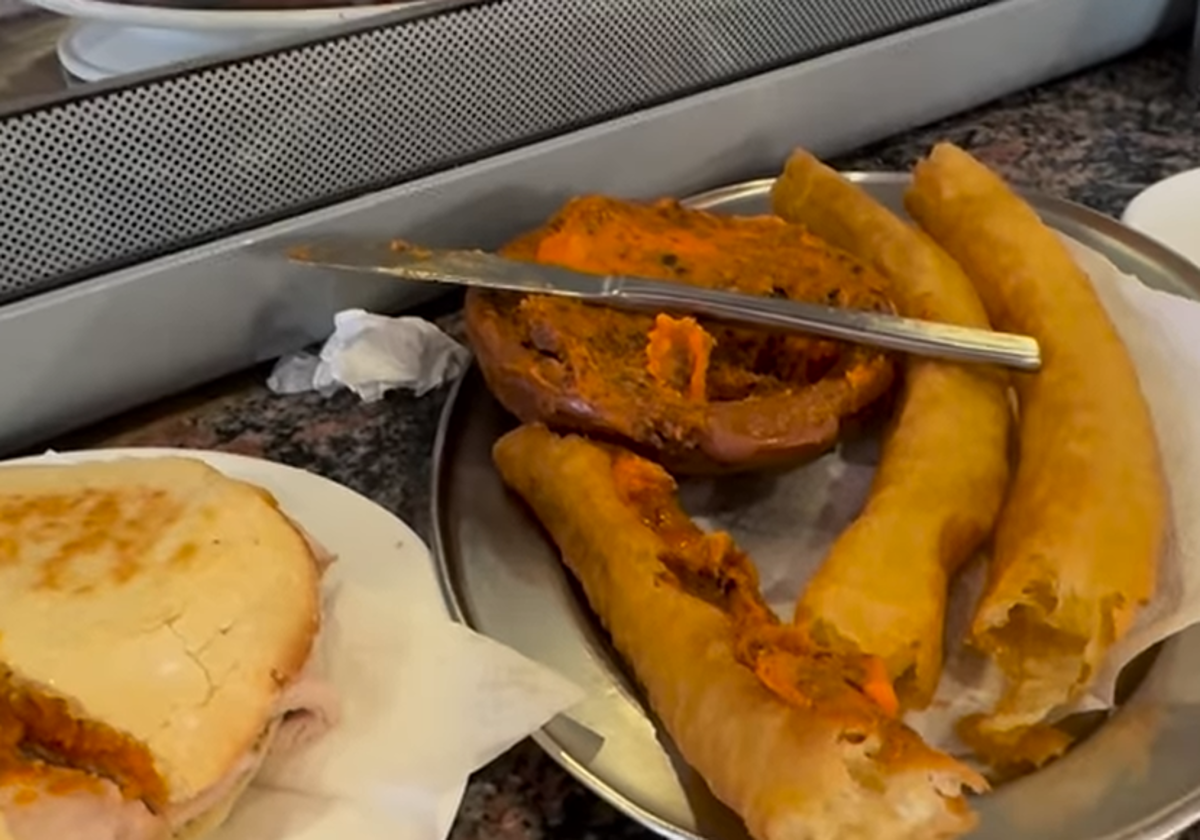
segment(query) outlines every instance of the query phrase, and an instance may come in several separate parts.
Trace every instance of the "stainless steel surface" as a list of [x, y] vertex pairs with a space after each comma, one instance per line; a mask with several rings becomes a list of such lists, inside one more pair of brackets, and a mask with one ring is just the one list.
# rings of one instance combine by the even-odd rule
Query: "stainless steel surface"
[[1036, 371], [1042, 362], [1037, 341], [1029, 337], [904, 318], [895, 315], [819, 305], [619, 275], [597, 276], [557, 267], [510, 260], [478, 250], [441, 250], [383, 242], [359, 237], [326, 238], [287, 251], [290, 261], [341, 272], [391, 276], [404, 280], [569, 297], [581, 301], [637, 311], [662, 311], [702, 315], [725, 321], [826, 337], [880, 348], [953, 361], [993, 363], [1025, 371]]
[[[1007, 0], [994, 5], [627, 115], [621, 118], [426, 175], [317, 210], [104, 274], [0, 307], [0, 358], [23, 359], [0, 376], [0, 453], [27, 446], [300, 347], [329, 334], [331, 313], [346, 305], [401, 310], [420, 292], [400, 283], [312, 282], [268, 251], [285, 238], [302, 240], [328, 234], [398, 236], [442, 247], [495, 247], [540, 222], [574, 193], [599, 192], [641, 199], [682, 194], [772, 171], [797, 143], [828, 156], [1115, 55], [1143, 43], [1176, 18], [1178, 0]], [[107, 151], [127, 142], [125, 164], [102, 166], [69, 143], [49, 161], [42, 143], [14, 150], [42, 189], [55, 193], [53, 202], [12, 205], [0, 200], [0, 218], [27, 222], [62, 200], [79, 200], [79, 212], [61, 206], [36, 234], [56, 261], [83, 229], [120, 238], [138, 226], [173, 228], [172, 212], [229, 220], [228, 203], [276, 191], [260, 177], [264, 161], [303, 181], [305, 173], [293, 166], [293, 114], [284, 102], [276, 121], [250, 121], [228, 98], [236, 89], [264, 100], [298, 82], [277, 60], [215, 77], [183, 76], [155, 91], [210, 110], [211, 124], [236, 126], [246, 137], [205, 153], [219, 161], [210, 168], [181, 165], [175, 136], [192, 137], [186, 120], [176, 120], [153, 154], [145, 154], [143, 120], [124, 120], [128, 137], [96, 129], [95, 137]], [[94, 167], [82, 179], [95, 188], [116, 180], [163, 199], [158, 186], [187, 181], [162, 213], [162, 203], [71, 190], [83, 161]], [[437, 113], [414, 127], [380, 109], [376, 126], [410, 151], [444, 129]], [[408, 46], [366, 53], [340, 83], [358, 86]], [[322, 77], [315, 83], [329, 109], [324, 118], [335, 131], [345, 97]], [[90, 99], [86, 114], [122, 96], [132, 108], [148, 90], [145, 85]], [[263, 66], [276, 69], [281, 83], [260, 87], [252, 80]], [[318, 144], [310, 146], [324, 169], [343, 160]], [[366, 171], [377, 175], [380, 157], [367, 151]], [[644, 56], [628, 61], [629, 72], [642, 72]], [[403, 110], [410, 100], [402, 94], [389, 101]], [[270, 123], [281, 132], [266, 138], [261, 128]], [[863, 79], [889, 79], [889, 85], [863, 85]], [[921, 96], [893, 96], [890, 85]], [[513, 101], [526, 104], [528, 87]], [[113, 216], [114, 207], [138, 217]]]
[[[399, 12], [295, 41], [88, 86], [77, 98], [0, 117], [0, 170], [0, 300], [10, 300], [287, 216], [626, 114], [638, 121], [695, 123], [659, 148], [587, 163], [596, 172], [646, 167], [645, 159], [670, 155], [705, 162], [709, 178], [744, 179], [765, 155], [776, 161], [796, 141], [827, 155], [954, 112], [1131, 49], [1171, 24], [1179, 0], [988, 0], [683, 0], [664, 4], [630, 0], [494, 0], [436, 0], [447, 10], [416, 20], [399, 20]], [[716, 108], [680, 100], [701, 92]], [[657, 115], [641, 111], [668, 102]]]
[[[635, 819], [668, 836], [735, 840], [746, 836], [738, 820], [714, 800], [700, 779], [682, 762], [663, 732], [644, 710], [637, 691], [540, 530], [516, 500], [506, 493], [490, 463], [491, 444], [512, 422], [487, 393], [476, 371], [463, 379], [445, 412], [435, 454], [434, 501], [435, 549], [448, 599], [462, 621], [570, 677], [588, 692], [584, 704], [548, 724], [536, 738], [551, 755], [592, 790]], [[1146, 677], [1112, 718], [1064, 759], [1037, 774], [1003, 786], [975, 802], [982, 818], [976, 840], [1166, 840], [1200, 817], [1200, 629], [1193, 628], [1165, 643]], [[1049, 224], [1099, 251], [1152, 286], [1200, 298], [1200, 272], [1183, 259], [1109, 219], [1059, 200], [1030, 196]], [[768, 182], [756, 182], [705, 194], [696, 200], [704, 206], [731, 212], [763, 212]], [[897, 208], [906, 177], [858, 176], [858, 180], [880, 199]]]
[[[632, 0], [493, 0], [429, 0], [347, 25], [103, 82], [66, 107], [37, 108], [0, 121], [0, 149], [18, 152], [0, 157], [0, 255], [0, 301], [37, 293], [105, 266], [148, 258], [185, 241], [217, 236], [235, 226], [249, 226], [507, 148], [902, 30], [1003, 0], [859, 0], [852, 14], [829, 0], [686, 0], [664, 5]], [[41, 178], [21, 177], [27, 166], [39, 169]]]

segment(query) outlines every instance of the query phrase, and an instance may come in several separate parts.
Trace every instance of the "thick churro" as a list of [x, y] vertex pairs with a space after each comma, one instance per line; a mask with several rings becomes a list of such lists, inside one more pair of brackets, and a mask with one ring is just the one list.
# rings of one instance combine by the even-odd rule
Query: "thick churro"
[[817, 840], [830, 837], [881, 840], [924, 840], [954, 836], [970, 828], [974, 819], [961, 795], [964, 787], [984, 789], [983, 779], [957, 761], [929, 747], [894, 717], [895, 701], [877, 658], [830, 652], [810, 643], [799, 628], [780, 623], [761, 600], [753, 567], [726, 534], [705, 534], [678, 508], [673, 481], [660, 467], [621, 449], [554, 434], [541, 426], [524, 426], [500, 439], [493, 454], [504, 481], [526, 500], [561, 551], [564, 562], [580, 582], [591, 605], [646, 692], [649, 703], [686, 760], [704, 777], [713, 793], [743, 818], [755, 840]]
[[[1006, 376], [993, 369], [912, 359], [906, 365], [904, 389], [864, 511], [839, 538], [797, 604], [796, 619], [818, 637], [831, 634], [854, 642], [862, 650], [883, 658], [906, 706], [923, 707], [931, 699], [941, 673], [943, 630], [948, 582], [953, 573], [977, 550], [993, 529], [1007, 483], [1010, 416]], [[982, 328], [991, 326], [970, 278], [933, 241], [804, 151], [793, 154], [772, 192], [773, 210], [786, 220], [803, 224], [818, 236], [869, 265], [890, 281], [890, 294], [903, 315]]]
[[1138, 609], [1152, 595], [1167, 514], [1165, 481], [1152, 422], [1132, 361], [1085, 274], [1075, 263], [1063, 243], [996, 174], [957, 147], [941, 144], [917, 168], [906, 202], [911, 215], [968, 272], [997, 328], [1032, 335], [1040, 342], [1044, 363], [1041, 373], [1014, 377], [1019, 399], [1019, 464], [998, 524], [988, 584], [974, 618], [970, 639], [1005, 671], [1008, 689], [991, 714], [965, 721], [962, 734], [989, 760], [1039, 762], [1065, 747], [1065, 739], [1047, 739], [1039, 725], [1086, 689], [1114, 641], [1127, 631]]

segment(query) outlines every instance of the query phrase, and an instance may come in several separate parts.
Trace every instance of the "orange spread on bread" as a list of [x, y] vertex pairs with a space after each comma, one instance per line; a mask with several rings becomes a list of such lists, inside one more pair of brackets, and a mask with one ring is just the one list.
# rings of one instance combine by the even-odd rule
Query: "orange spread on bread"
[[[873, 310], [890, 310], [884, 282], [859, 264], [801, 229], [770, 216], [744, 217], [722, 216], [689, 209], [670, 198], [651, 203], [629, 202], [602, 196], [573, 199], [545, 226], [502, 249], [505, 256], [601, 275], [620, 274], [653, 278], [710, 288]], [[685, 329], [694, 334], [684, 340], [696, 360], [712, 361], [695, 367], [711, 400], [734, 400], [817, 381], [832, 370], [846, 350], [838, 343], [803, 335], [785, 335], [714, 325], [710, 336], [692, 318], [674, 322], [675, 330], [656, 336], [664, 327], [663, 320], [559, 298], [536, 297], [534, 306], [521, 306], [523, 329], [558, 334], [558, 343], [576, 352], [575, 375], [589, 377], [589, 388], [616, 389], [634, 371], [615, 371], [614, 366], [644, 368], [639, 353], [628, 352], [630, 341], [678, 339]], [[880, 375], [873, 353], [855, 354], [843, 374], [861, 382]], [[700, 333], [715, 341], [700, 356]], [[690, 383], [683, 396], [694, 401], [695, 385]], [[603, 358], [585, 358], [590, 351], [603, 353]], [[599, 336], [585, 343], [585, 335]]]
[[[129, 800], [143, 799], [152, 806], [163, 806], [168, 798], [166, 788], [149, 753], [142, 745], [100, 723], [78, 720], [71, 713], [66, 702], [14, 685], [9, 679], [0, 677], [0, 784], [47, 779], [51, 775], [51, 787], [71, 789], [88, 783], [89, 774], [114, 781]], [[30, 760], [31, 755], [45, 760]]]
[[706, 398], [706, 382], [710, 358], [715, 340], [691, 317], [677, 319], [665, 314], [659, 314], [650, 333], [647, 347], [648, 369], [652, 377], [661, 385], [682, 393], [688, 400], [703, 402]]

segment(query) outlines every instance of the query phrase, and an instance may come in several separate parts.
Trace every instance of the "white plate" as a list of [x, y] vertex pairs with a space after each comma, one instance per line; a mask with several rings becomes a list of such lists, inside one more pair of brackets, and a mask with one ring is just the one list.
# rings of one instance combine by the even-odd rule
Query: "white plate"
[[312, 9], [280, 10], [246, 10], [220, 11], [208, 9], [166, 8], [149, 5], [105, 2], [101, 0], [26, 0], [33, 4], [65, 16], [127, 25], [173, 29], [242, 31], [257, 30], [285, 31], [328, 26], [369, 17], [403, 8], [415, 13], [446, 4], [443, 0], [421, 0], [374, 6], [348, 6]]
[[1125, 210], [1121, 220], [1126, 224], [1146, 234], [1200, 265], [1200, 169], [1192, 169], [1154, 184], [1135, 197]]
[[[335, 482], [303, 470], [252, 457], [211, 451], [165, 448], [118, 448], [61, 453], [55, 453], [7, 461], [3, 465], [22, 463], [79, 463], [137, 457], [186, 457], [201, 460], [230, 477], [258, 485], [273, 494], [283, 510], [335, 556], [343, 580], [368, 579], [377, 592], [381, 588], [395, 592], [395, 603], [408, 611], [424, 610], [448, 618], [449, 612], [438, 583], [428, 547], [405, 523], [367, 498]], [[345, 840], [370, 830], [361, 824], [362, 816], [354, 810], [292, 794], [251, 788], [238, 804], [233, 816], [239, 831], [220, 830], [210, 840], [245, 840], [252, 835], [257, 840]], [[434, 820], [448, 832], [463, 792], [456, 789], [439, 802]], [[291, 818], [286, 826], [279, 825], [280, 810], [286, 810]], [[396, 831], [394, 840], [409, 840], [402, 831]]]
[[123, 25], [101, 21], [86, 21], [72, 24], [58, 42], [57, 53], [63, 68], [75, 78], [88, 82], [149, 70], [245, 47], [281, 33], [266, 31], [228, 32], [216, 30], [179, 30]]

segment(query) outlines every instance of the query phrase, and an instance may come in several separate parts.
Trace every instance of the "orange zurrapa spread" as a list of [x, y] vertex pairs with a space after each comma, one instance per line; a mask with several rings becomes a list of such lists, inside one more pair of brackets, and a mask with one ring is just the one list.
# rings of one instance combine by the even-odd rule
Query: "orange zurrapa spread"
[[624, 505], [637, 512], [642, 524], [654, 531], [667, 547], [662, 557], [667, 582], [723, 611], [733, 622], [736, 654], [743, 665], [751, 669], [764, 686], [787, 703], [800, 707], [816, 705], [839, 709], [849, 720], [860, 719], [865, 729], [878, 717], [896, 718], [900, 706], [881, 660], [849, 651], [833, 651], [818, 647], [796, 626], [782, 624], [762, 599], [754, 565], [726, 533], [704, 533], [680, 507], [676, 499], [674, 480], [658, 466], [629, 452], [612, 449], [613, 480]]
[[[78, 720], [71, 714], [66, 702], [15, 685], [9, 677], [0, 674], [0, 784], [40, 781], [47, 792], [60, 793], [97, 782], [86, 774], [112, 780], [129, 800], [143, 799], [154, 808], [165, 805], [168, 798], [165, 786], [144, 746], [102, 724]], [[29, 762], [28, 755], [43, 757], [47, 762]]]
[[[891, 310], [884, 279], [797, 226], [771, 216], [730, 217], [689, 209], [670, 199], [641, 204], [597, 195], [573, 199], [545, 226], [509, 244], [502, 253], [510, 258], [561, 266], [586, 273], [632, 275], [710, 288], [845, 307], [881, 311]], [[682, 396], [685, 402], [726, 401], [787, 389], [817, 381], [835, 367], [845, 351], [838, 343], [809, 336], [776, 334], [718, 325], [699, 325], [690, 319], [672, 322], [552, 297], [530, 296], [521, 300], [521, 319], [533, 344], [580, 355], [572, 367], [576, 376], [594, 376], [596, 380], [578, 384], [582, 391], [644, 384], [646, 373], [658, 387], [659, 397]], [[687, 357], [692, 363], [688, 375], [662, 377], [663, 362], [673, 356]], [[849, 377], [877, 375], [864, 353], [860, 372], [849, 366]], [[589, 364], [586, 353], [604, 349], [604, 365]]]
[[17, 806], [31, 804], [43, 792], [53, 795], [65, 795], [77, 792], [99, 793], [102, 786], [100, 779], [85, 772], [55, 766], [27, 755], [23, 746], [25, 739], [25, 727], [7, 704], [0, 703], [0, 787], [15, 789], [11, 796], [12, 803]]

